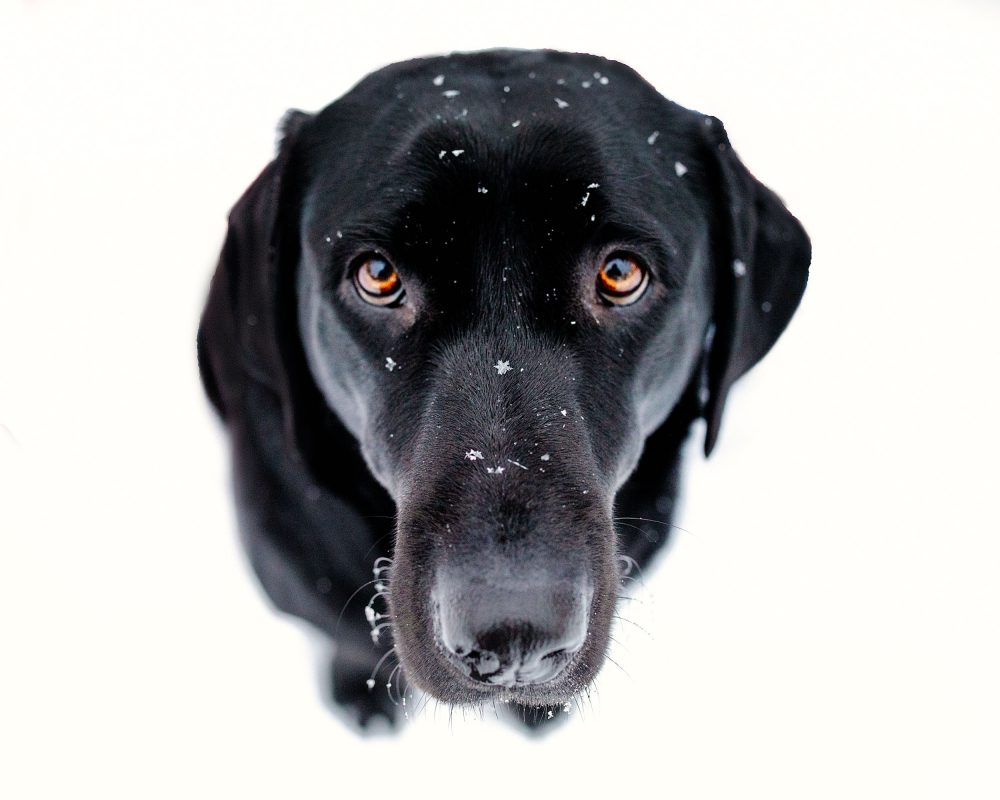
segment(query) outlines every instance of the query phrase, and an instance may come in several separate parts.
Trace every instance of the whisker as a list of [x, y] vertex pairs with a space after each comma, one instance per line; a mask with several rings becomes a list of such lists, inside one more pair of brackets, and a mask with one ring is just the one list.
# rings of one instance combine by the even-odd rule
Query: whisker
[[[381, 544], [382, 541], [395, 533], [395, 527], [376, 539], [374, 543], [371, 545], [362, 557], [362, 560], [366, 560], [372, 551]], [[390, 519], [394, 520], [395, 516], [380, 515], [365, 517], [367, 519]]]
[[395, 707], [399, 705], [393, 697], [392, 692], [393, 678], [397, 671], [401, 670], [401, 663], [397, 663], [397, 664], [390, 673], [386, 686], [387, 692], [390, 700]]
[[624, 526], [632, 528], [638, 531], [650, 542], [655, 542], [656, 538], [640, 527], [627, 522], [615, 521], [615, 524]]
[[391, 627], [392, 623], [391, 621], [389, 622], [383, 622], [373, 626], [370, 634], [372, 639], [374, 643], [378, 644], [379, 640], [379, 635], [382, 630], [388, 627]]
[[635, 559], [626, 554], [619, 554], [617, 559], [624, 564], [624, 569], [620, 571], [623, 578], [631, 575], [633, 571], [637, 573], [641, 576], [642, 571]]
[[377, 662], [369, 678], [370, 683], [369, 688], [373, 688], [374, 684], [374, 680], [379, 669], [388, 657], [396, 652], [396, 647], [394, 646], [387, 651], [381, 657]]
[[696, 535], [691, 531], [673, 523], [649, 518], [639, 517], [615, 517], [612, 521], [629, 521], [627, 520], [649, 522], [670, 527], [692, 535]]
[[641, 605], [645, 603], [642, 599], [632, 596], [624, 594], [618, 594], [617, 599], [622, 601], [633, 602], [639, 603]]
[[377, 578], [366, 582], [357, 588], [344, 603], [336, 621], [334, 637], [335, 639], [343, 617], [350, 603], [362, 590], [371, 585], [378, 582]]
[[652, 639], [653, 637], [649, 631], [639, 624], [629, 619], [613, 613], [612, 618], [620, 621], [625, 622], [634, 626]]
[[611, 663], [624, 673], [627, 677], [631, 678], [628, 672], [619, 664], [616, 661], [606, 654], [605, 653], [605, 658]]

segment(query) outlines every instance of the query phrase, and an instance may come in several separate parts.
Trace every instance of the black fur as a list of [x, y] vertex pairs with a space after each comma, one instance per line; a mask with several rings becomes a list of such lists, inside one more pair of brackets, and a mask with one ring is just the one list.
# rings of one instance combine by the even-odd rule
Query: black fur
[[[792, 316], [805, 286], [810, 253], [808, 237], [775, 195], [751, 176], [732, 151], [720, 122], [667, 101], [628, 67], [593, 56], [552, 52], [497, 51], [407, 62], [384, 68], [316, 115], [289, 112], [277, 156], [236, 204], [199, 333], [199, 357], [205, 388], [232, 435], [241, 535], [257, 574], [278, 608], [307, 620], [334, 639], [333, 696], [365, 725], [375, 715], [396, 716], [399, 687], [411, 683], [450, 703], [513, 702], [535, 721], [588, 686], [603, 662], [623, 554], [643, 564], [664, 544], [668, 525], [639, 523], [616, 530], [612, 515], [670, 521], [678, 486], [679, 452], [694, 419], [707, 419], [706, 454], [713, 448], [730, 385], [765, 355]], [[441, 645], [442, 604], [458, 613], [507, 582], [552, 588], [551, 616], [586, 609], [586, 639], [556, 679], [533, 685], [498, 686], [469, 679]], [[650, 286], [633, 306], [607, 306], [596, 297], [595, 277], [603, 256], [614, 248], [634, 252], [650, 267]], [[401, 273], [407, 300], [397, 308], [365, 304], [353, 284], [351, 264], [365, 250], [386, 253]], [[373, 606], [393, 623], [374, 646], [364, 614], [376, 558], [392, 557], [387, 596]], [[390, 681], [396, 659], [385, 658], [372, 691], [365, 682], [392, 641], [402, 667]], [[493, 368], [509, 360], [509, 374]]]

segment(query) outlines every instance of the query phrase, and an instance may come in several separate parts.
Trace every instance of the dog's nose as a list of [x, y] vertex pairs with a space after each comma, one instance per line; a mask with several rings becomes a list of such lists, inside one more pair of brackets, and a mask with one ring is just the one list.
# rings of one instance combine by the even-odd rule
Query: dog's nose
[[476, 682], [501, 686], [542, 684], [556, 678], [583, 646], [587, 636], [587, 622], [592, 592], [587, 581], [562, 581], [553, 586], [513, 586], [473, 584], [465, 580], [445, 580], [438, 583], [439, 633], [440, 641], [450, 660]]

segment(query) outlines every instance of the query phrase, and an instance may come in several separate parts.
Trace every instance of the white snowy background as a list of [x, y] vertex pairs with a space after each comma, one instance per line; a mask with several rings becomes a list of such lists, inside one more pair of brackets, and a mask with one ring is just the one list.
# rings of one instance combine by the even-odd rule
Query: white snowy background
[[[0, 797], [17, 798], [584, 796], [707, 798], [995, 798], [1000, 795], [1000, 556], [997, 304], [1000, 266], [1000, 4], [985, 0], [801, 2], [582, 2], [175, 2], [5, 2], [0, 8], [0, 670]], [[692, 445], [676, 545], [645, 577], [646, 589], [623, 613], [649, 632], [625, 624], [598, 685], [594, 701], [541, 741], [500, 722], [426, 713], [392, 737], [359, 739], [320, 702], [313, 647], [299, 626], [271, 613], [246, 567], [235, 536], [225, 441], [198, 384], [193, 335], [230, 206], [271, 156], [275, 123], [287, 107], [319, 109], [373, 69], [407, 57], [497, 46], [592, 51], [630, 63], [674, 101], [722, 117], [745, 163], [784, 197], [812, 235], [815, 255], [806, 299], [784, 338], [731, 398], [719, 449], [707, 463]]]

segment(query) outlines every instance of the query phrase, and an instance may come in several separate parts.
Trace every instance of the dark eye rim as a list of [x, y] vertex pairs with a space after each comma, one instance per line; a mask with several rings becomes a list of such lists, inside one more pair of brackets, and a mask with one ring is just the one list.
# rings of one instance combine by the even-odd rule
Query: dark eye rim
[[369, 291], [361, 284], [359, 273], [364, 264], [375, 258], [385, 261], [398, 276], [399, 272], [393, 259], [384, 252], [374, 249], [367, 249], [351, 259], [349, 271], [355, 289], [360, 298], [370, 305], [381, 307], [395, 307], [401, 305], [406, 295], [405, 286], [400, 275], [398, 288], [390, 294], [384, 295], [376, 294]]
[[[627, 306], [635, 303], [644, 296], [649, 285], [651, 271], [644, 258], [634, 251], [620, 247], [615, 247], [605, 251], [597, 261], [598, 269], [594, 279], [595, 291], [602, 303], [609, 306]], [[602, 288], [600, 280], [600, 274], [607, 262], [616, 258], [624, 258], [635, 263], [643, 273], [639, 283], [635, 288], [623, 293], [615, 293]]]

